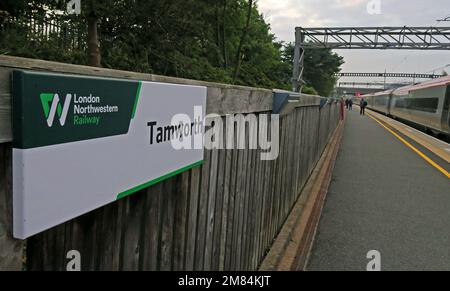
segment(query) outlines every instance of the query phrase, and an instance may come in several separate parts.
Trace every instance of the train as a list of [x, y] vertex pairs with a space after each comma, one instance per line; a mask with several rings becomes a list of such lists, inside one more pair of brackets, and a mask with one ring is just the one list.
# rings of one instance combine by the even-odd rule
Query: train
[[448, 139], [450, 136], [450, 75], [418, 84], [403, 87], [361, 96], [368, 104], [368, 108], [398, 120], [402, 120], [413, 124], [429, 133], [440, 135], [444, 135]]

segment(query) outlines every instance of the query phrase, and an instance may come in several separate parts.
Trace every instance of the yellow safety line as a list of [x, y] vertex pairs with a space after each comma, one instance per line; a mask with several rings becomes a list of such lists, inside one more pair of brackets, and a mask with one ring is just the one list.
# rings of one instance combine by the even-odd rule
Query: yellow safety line
[[426, 161], [441, 172], [442, 173], [448, 178], [450, 179], [450, 173], [436, 163], [415, 147], [412, 145], [407, 141], [392, 130], [383, 124], [383, 123], [373, 116], [371, 114], [367, 113], [369, 117], [376, 121], [380, 125], [387, 130], [396, 137], [407, 146], [410, 148]]

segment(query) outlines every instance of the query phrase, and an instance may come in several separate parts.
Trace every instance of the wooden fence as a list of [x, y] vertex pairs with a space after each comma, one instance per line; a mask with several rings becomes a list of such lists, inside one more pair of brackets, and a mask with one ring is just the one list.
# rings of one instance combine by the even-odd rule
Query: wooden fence
[[[24, 268], [31, 270], [65, 270], [67, 262], [66, 255], [69, 250], [79, 250], [82, 257], [82, 270], [256, 270], [268, 251], [279, 232], [338, 123], [339, 115], [338, 105], [332, 102], [320, 107], [317, 102], [303, 102], [288, 115], [280, 117], [280, 156], [274, 161], [260, 161], [261, 150], [205, 150], [205, 164], [133, 195], [21, 242], [11, 239], [11, 147], [9, 131], [0, 132], [0, 140], [8, 142], [0, 145], [0, 269], [20, 269], [25, 256]], [[203, 85], [208, 86], [207, 112], [221, 115], [238, 113], [271, 114], [272, 92], [253, 88], [239, 87], [101, 69], [6, 57], [0, 57], [0, 81], [14, 69], [21, 68], [103, 76]], [[10, 87], [0, 83], [0, 100], [9, 98]], [[243, 129], [249, 137], [249, 132], [244, 126], [236, 129], [237, 135]], [[5, 118], [0, 116], [0, 122], [8, 122]], [[26, 254], [21, 255], [26, 243]], [[6, 105], [3, 110], [8, 111]]]
[[0, 33], [7, 33], [20, 35], [30, 42], [41, 45], [51, 40], [52, 45], [62, 49], [74, 51], [76, 50], [85, 51], [87, 47], [86, 41], [87, 37], [86, 33], [87, 25], [84, 19], [63, 14], [49, 13], [45, 14], [34, 11], [25, 11], [24, 14], [18, 17], [2, 17], [0, 14]]

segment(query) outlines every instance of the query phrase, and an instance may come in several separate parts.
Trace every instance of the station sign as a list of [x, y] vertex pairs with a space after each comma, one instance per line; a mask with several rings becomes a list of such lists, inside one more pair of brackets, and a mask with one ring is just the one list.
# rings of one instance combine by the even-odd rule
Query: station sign
[[[24, 239], [127, 196], [203, 163], [203, 147], [187, 147], [177, 148], [173, 146], [173, 139], [203, 140], [207, 87], [79, 76], [63, 75], [25, 71], [14, 71], [13, 77], [13, 226], [15, 238]], [[190, 122], [174, 122], [174, 117], [182, 115]]]

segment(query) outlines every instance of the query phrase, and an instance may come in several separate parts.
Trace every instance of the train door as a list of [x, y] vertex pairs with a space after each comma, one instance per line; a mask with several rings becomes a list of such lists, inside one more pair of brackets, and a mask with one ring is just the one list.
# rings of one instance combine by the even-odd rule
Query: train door
[[447, 128], [448, 132], [450, 132], [450, 86], [447, 86], [447, 88], [444, 102], [443, 113], [444, 125], [446, 125], [442, 128]]
[[386, 112], [388, 116], [391, 116], [391, 109], [393, 105], [393, 94], [394, 90], [389, 93], [388, 97]]

